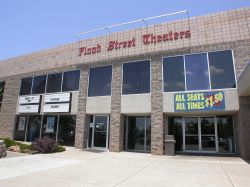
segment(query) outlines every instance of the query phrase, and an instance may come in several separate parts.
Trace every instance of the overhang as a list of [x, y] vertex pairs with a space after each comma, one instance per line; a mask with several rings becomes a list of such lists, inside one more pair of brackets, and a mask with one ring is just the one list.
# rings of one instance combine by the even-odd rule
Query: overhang
[[239, 96], [249, 96], [250, 94], [250, 60], [241, 74], [238, 79], [238, 90]]

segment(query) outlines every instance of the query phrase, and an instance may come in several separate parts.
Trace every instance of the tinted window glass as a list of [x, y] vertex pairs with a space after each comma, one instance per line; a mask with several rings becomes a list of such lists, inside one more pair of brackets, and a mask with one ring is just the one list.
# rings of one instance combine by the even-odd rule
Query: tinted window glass
[[78, 70], [76, 71], [65, 72], [63, 76], [63, 87], [62, 91], [74, 91], [79, 89], [79, 85], [80, 71]]
[[207, 58], [207, 54], [196, 54], [194, 55], [189, 55], [185, 56], [186, 77], [187, 90], [206, 90], [210, 89], [209, 77], [208, 70]]
[[27, 116], [17, 116], [16, 121], [14, 132], [14, 140], [23, 141], [25, 141], [26, 130], [27, 122]]
[[75, 138], [75, 129], [76, 117], [74, 116], [60, 116], [59, 120], [58, 133], [58, 143], [62, 145], [70, 146], [74, 146]]
[[45, 92], [46, 76], [36, 76], [38, 77], [34, 77], [33, 83], [32, 94], [41, 94]]
[[61, 90], [61, 89], [62, 73], [58, 73], [54, 74], [49, 74], [48, 77], [46, 91], [48, 93], [56, 92], [60, 92]]
[[106, 66], [102, 67], [90, 68], [89, 83], [88, 96], [100, 96], [111, 95], [111, 90], [112, 72], [112, 66]]
[[150, 93], [150, 62], [148, 59], [147, 61], [143, 61], [137, 62], [127, 63], [123, 64], [123, 84], [122, 93], [125, 94], [135, 94], [146, 93]]
[[217, 118], [217, 124], [218, 140], [218, 144], [219, 152], [224, 153], [230, 153], [235, 152], [235, 148], [233, 128], [233, 121], [231, 116], [220, 116], [218, 117]]
[[48, 136], [49, 137], [54, 139], [55, 141], [56, 139], [57, 124], [58, 116], [44, 116], [44, 118], [42, 128], [42, 137]]
[[32, 115], [28, 117], [28, 123], [26, 135], [26, 141], [31, 142], [35, 140], [40, 137], [41, 120], [41, 116], [34, 116]]
[[183, 91], [185, 90], [185, 86], [184, 67], [184, 63], [183, 56], [177, 56], [179, 57], [174, 57], [164, 58], [163, 63], [164, 82], [164, 90], [165, 92], [178, 91]]
[[222, 51], [218, 52], [212, 52], [208, 54], [209, 56], [210, 77], [211, 79], [211, 87], [212, 89], [229, 88], [234, 88], [236, 87], [234, 69], [233, 60], [231, 51]]
[[34, 78], [31, 77], [29, 78], [23, 78], [21, 81], [20, 95], [27, 95], [31, 94], [32, 79]]
[[[5, 82], [0, 82], [0, 105], [2, 103], [4, 90], [5, 84]], [[1, 110], [1, 105], [0, 108]]]

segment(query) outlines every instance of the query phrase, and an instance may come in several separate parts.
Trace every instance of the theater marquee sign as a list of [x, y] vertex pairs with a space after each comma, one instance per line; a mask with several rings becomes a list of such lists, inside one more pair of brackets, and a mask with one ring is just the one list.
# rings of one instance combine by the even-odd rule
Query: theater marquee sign
[[[167, 42], [184, 39], [192, 37], [191, 36], [191, 34], [189, 30], [185, 31], [175, 32], [172, 31], [159, 35], [152, 34], [154, 33], [142, 35], [142, 39], [143, 45], [155, 45], [159, 43]], [[131, 40], [121, 41], [117, 40], [113, 40], [109, 41], [108, 46], [106, 46], [105, 50], [107, 51], [120, 50], [122, 49], [136, 47], [136, 39], [134, 38], [129, 39]], [[97, 44], [94, 46], [86, 46], [79, 48], [79, 56], [83, 56], [96, 54], [101, 52], [103, 47], [101, 44]]]

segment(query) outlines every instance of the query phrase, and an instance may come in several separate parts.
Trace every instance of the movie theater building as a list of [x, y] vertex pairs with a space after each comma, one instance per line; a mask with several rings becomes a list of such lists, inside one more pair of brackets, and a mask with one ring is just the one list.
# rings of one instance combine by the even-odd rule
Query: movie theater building
[[0, 66], [0, 137], [10, 137], [16, 140], [30, 142], [40, 137], [49, 136], [61, 144], [82, 149], [89, 148], [120, 152], [118, 151], [146, 152], [159, 155], [164, 154], [165, 147], [164, 142], [166, 135], [174, 135], [176, 153], [184, 153], [240, 155], [246, 159], [250, 159], [250, 75], [248, 63], [250, 59], [250, 7], [168, 22], [83, 40], [46, 50], [1, 61]]

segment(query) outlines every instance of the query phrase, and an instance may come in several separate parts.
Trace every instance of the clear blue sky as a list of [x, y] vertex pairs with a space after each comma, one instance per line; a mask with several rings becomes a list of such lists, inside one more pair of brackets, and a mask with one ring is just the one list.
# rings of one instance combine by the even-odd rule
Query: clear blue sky
[[165, 13], [183, 10], [190, 10], [190, 16], [195, 16], [237, 8], [250, 6], [250, 0], [164, 0], [101, 0], [97, 1], [93, 0], [0, 0], [0, 60], [17, 56], [48, 48], [52, 48], [70, 42], [77, 41], [74, 35], [80, 32], [105, 26], [133, 20], [158, 15]]

